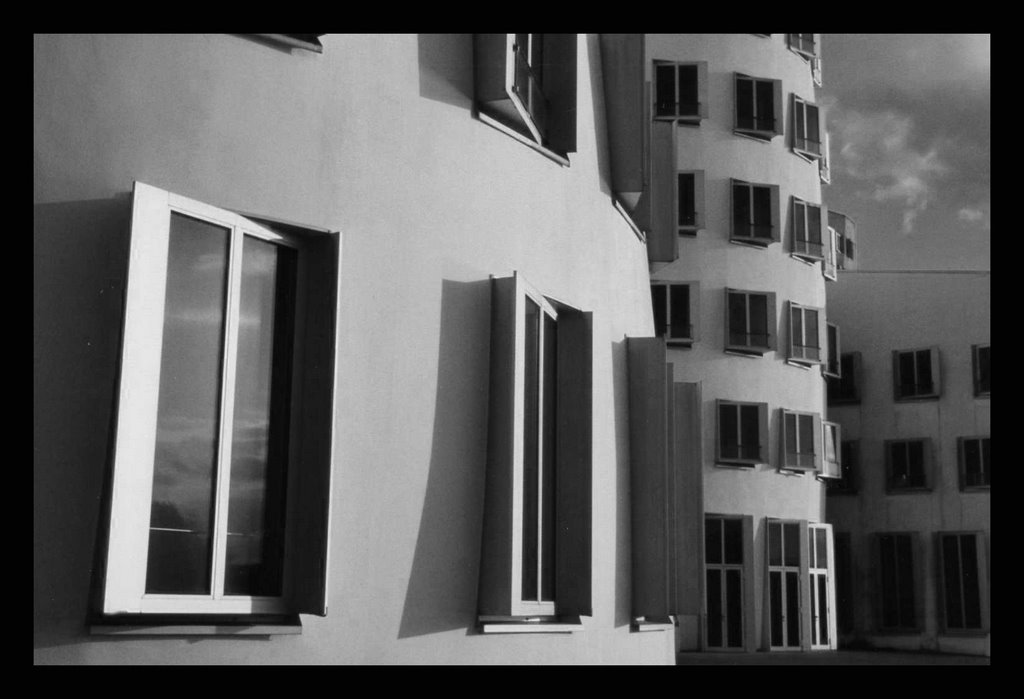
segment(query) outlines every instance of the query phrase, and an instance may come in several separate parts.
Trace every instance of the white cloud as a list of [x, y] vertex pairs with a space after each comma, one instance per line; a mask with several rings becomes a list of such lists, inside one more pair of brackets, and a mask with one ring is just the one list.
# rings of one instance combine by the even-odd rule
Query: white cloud
[[975, 208], [963, 207], [958, 212], [958, 218], [962, 221], [974, 223], [984, 219], [984, 212]]

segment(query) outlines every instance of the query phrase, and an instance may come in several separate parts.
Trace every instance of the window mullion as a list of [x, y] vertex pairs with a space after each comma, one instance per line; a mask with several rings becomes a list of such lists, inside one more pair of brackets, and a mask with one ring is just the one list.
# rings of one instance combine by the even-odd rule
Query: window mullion
[[242, 230], [236, 226], [232, 228], [231, 244], [229, 250], [229, 281], [227, 297], [226, 329], [224, 342], [222, 364], [224, 377], [221, 396], [215, 495], [212, 592], [215, 600], [224, 597], [224, 584], [226, 561], [229, 487], [232, 447], [232, 427], [234, 423], [234, 402], [237, 361], [236, 355], [238, 339], [243, 238]]

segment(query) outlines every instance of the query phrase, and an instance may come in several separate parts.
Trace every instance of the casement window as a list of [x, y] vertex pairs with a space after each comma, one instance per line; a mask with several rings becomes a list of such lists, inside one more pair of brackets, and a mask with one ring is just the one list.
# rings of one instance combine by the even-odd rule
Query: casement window
[[840, 335], [838, 325], [826, 322], [826, 358], [822, 368], [823, 375], [838, 379], [842, 377], [842, 365], [840, 349]]
[[986, 490], [990, 488], [990, 472], [991, 468], [990, 445], [990, 437], [959, 437], [958, 442], [958, 453], [961, 490]]
[[974, 383], [974, 395], [977, 397], [986, 397], [990, 396], [990, 345], [972, 345], [972, 360]]
[[815, 160], [821, 157], [822, 149], [822, 135], [824, 131], [819, 107], [793, 94], [792, 99], [793, 127], [793, 136], [792, 147], [794, 151], [808, 159]]
[[255, 220], [136, 182], [133, 194], [129, 264], [102, 613], [107, 614], [325, 614], [339, 259], [339, 236]]
[[780, 409], [781, 421], [781, 448], [780, 469], [802, 471], [822, 470], [822, 428], [821, 419], [818, 414]]
[[840, 448], [841, 440], [841, 427], [838, 423], [827, 421], [822, 421], [822, 462], [819, 477], [838, 481], [842, 476], [842, 453]]
[[828, 480], [826, 484], [827, 490], [827, 495], [846, 494], [853, 494], [857, 492], [855, 478], [859, 449], [857, 440], [840, 441], [840, 478]]
[[800, 364], [823, 364], [822, 340], [826, 337], [824, 314], [823, 309], [799, 305], [793, 302], [789, 302], [789, 345], [788, 360]]
[[878, 574], [877, 622], [880, 630], [903, 631], [916, 631], [919, 627], [918, 605], [920, 597], [917, 578], [918, 574], [916, 560], [919, 556], [916, 536], [909, 533], [882, 533], [875, 536], [874, 545], [877, 554]]
[[825, 243], [828, 239], [827, 220], [827, 207], [815, 204], [792, 197], [792, 254], [800, 258], [810, 260], [823, 260], [825, 255]]
[[941, 392], [939, 357], [938, 347], [920, 349], [893, 351], [893, 383], [895, 400], [938, 399]]
[[592, 316], [548, 298], [533, 289], [518, 273], [508, 278], [492, 279], [491, 396], [479, 607], [483, 631], [502, 631], [502, 623], [538, 617], [548, 620], [591, 614], [591, 570]]
[[821, 156], [818, 161], [819, 173], [819, 178], [822, 183], [831, 184], [830, 149], [830, 136], [827, 131], [823, 133], [824, 140], [821, 151]]
[[705, 648], [720, 650], [743, 650], [745, 645], [745, 625], [744, 602], [746, 594], [745, 587], [754, 583], [748, 577], [744, 543], [744, 518], [739, 516], [726, 516], [710, 515], [705, 517], [704, 525], [705, 597]]
[[654, 119], [671, 119], [683, 123], [699, 124], [700, 120], [708, 117], [707, 78], [707, 62], [680, 63], [655, 60], [654, 65]]
[[654, 318], [655, 335], [662, 338], [670, 345], [689, 346], [698, 339], [699, 307], [699, 286], [698, 282], [675, 283], [652, 281], [651, 285], [652, 303]]
[[716, 462], [720, 464], [747, 466], [768, 463], [768, 408], [766, 403], [740, 402], [717, 400], [717, 411]]
[[318, 53], [323, 53], [323, 47], [319, 38], [325, 34], [254, 34], [268, 41], [291, 47], [303, 49]]
[[827, 236], [824, 250], [825, 256], [822, 262], [822, 275], [829, 281], [837, 281], [838, 257], [838, 234], [836, 230], [830, 226], [826, 226]]
[[861, 352], [850, 352], [848, 353], [840, 353], [839, 370], [839, 378], [830, 377], [826, 379], [827, 385], [827, 398], [830, 405], [859, 403], [861, 398], [860, 392], [862, 368]]
[[813, 84], [818, 87], [821, 87], [823, 83], [822, 76], [822, 60], [820, 56], [816, 56], [810, 59], [810, 64]]
[[726, 288], [726, 329], [725, 350], [750, 355], [762, 355], [769, 351], [776, 349], [776, 297], [774, 292], [758, 292]]
[[809, 59], [813, 59], [819, 55], [820, 38], [820, 34], [787, 34], [787, 43], [790, 49], [804, 57]]
[[759, 140], [770, 141], [774, 136], [783, 134], [782, 95], [782, 84], [780, 80], [758, 78], [736, 72], [734, 77], [735, 105], [735, 118], [734, 131], [739, 134], [749, 136]]
[[942, 629], [947, 632], [959, 632], [982, 631], [988, 629], [988, 592], [987, 569], [985, 562], [985, 541], [983, 532], [952, 533], [940, 532], [937, 536], [940, 562], [942, 594], [941, 613]]
[[886, 440], [885, 445], [887, 484], [887, 492], [930, 490], [931, 446], [929, 439], [913, 439], [911, 440]]
[[854, 257], [854, 249], [853, 238], [855, 234], [855, 227], [852, 219], [841, 213], [830, 209], [827, 213], [827, 220], [828, 226], [836, 230], [836, 264], [838, 269], [848, 269]]
[[779, 211], [779, 189], [778, 185], [758, 184], [732, 179], [731, 184], [731, 206], [732, 210], [730, 236], [732, 242], [745, 243], [764, 247], [781, 240], [781, 229]]
[[474, 34], [474, 90], [480, 118], [490, 124], [519, 136], [527, 142], [551, 151], [564, 160], [564, 154], [576, 151], [576, 76], [577, 38], [575, 34]]
[[676, 209], [676, 216], [679, 234], [691, 236], [695, 235], [697, 231], [705, 227], [705, 194], [704, 171], [683, 171], [677, 174]]

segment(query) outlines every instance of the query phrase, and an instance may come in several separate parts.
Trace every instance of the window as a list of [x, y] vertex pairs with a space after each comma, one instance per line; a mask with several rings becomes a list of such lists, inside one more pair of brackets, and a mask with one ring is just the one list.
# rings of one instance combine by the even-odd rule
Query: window
[[779, 189], [777, 185], [758, 184], [732, 179], [731, 195], [732, 203], [731, 229], [730, 236], [731, 241], [756, 245], [764, 247], [780, 240], [781, 232], [779, 217]]
[[827, 495], [842, 494], [856, 494], [855, 474], [858, 455], [858, 442], [854, 440], [840, 441], [840, 478], [826, 481]]
[[802, 471], [821, 470], [822, 462], [822, 432], [820, 416], [815, 413], [798, 412], [781, 409], [781, 424], [782, 428], [780, 469]]
[[876, 536], [876, 548], [878, 552], [879, 592], [878, 624], [881, 630], [917, 630], [918, 626], [917, 601], [918, 600], [915, 565], [917, 543], [913, 534], [901, 533], [883, 533]]
[[133, 195], [130, 250], [103, 608], [103, 613], [230, 614], [326, 613], [326, 567], [333, 418], [333, 396], [339, 236], [262, 223], [136, 182]]
[[564, 154], [576, 151], [576, 50], [577, 38], [575, 34], [474, 34], [474, 89], [481, 120], [519, 137], [526, 142], [550, 151], [564, 160]]
[[749, 466], [767, 462], [768, 428], [767, 403], [748, 403], [718, 400], [717, 405], [718, 416], [716, 448], [716, 462], [722, 464]]
[[852, 219], [839, 212], [829, 209], [827, 213], [827, 220], [828, 226], [836, 230], [836, 263], [837, 269], [849, 269], [853, 260], [854, 252], [853, 240], [855, 233], [855, 227]]
[[939, 352], [937, 347], [893, 352], [893, 372], [895, 400], [937, 399], [940, 394]]
[[707, 92], [707, 62], [685, 63], [677, 63], [655, 60], [654, 65], [655, 119], [673, 119], [683, 123], [697, 124], [708, 115]]
[[761, 140], [768, 141], [783, 132], [782, 115], [782, 85], [780, 80], [764, 79], [736, 73], [734, 81], [735, 91], [735, 132]]
[[820, 205], [813, 204], [794, 197], [792, 201], [792, 254], [800, 258], [811, 260], [824, 260], [824, 241], [828, 241], [827, 220], [827, 208]]
[[832, 479], [839, 479], [842, 474], [841, 470], [842, 466], [841, 461], [842, 454], [840, 450], [841, 438], [841, 426], [836, 422], [822, 421], [823, 454], [821, 471], [819, 475], [823, 478]]
[[818, 55], [818, 39], [819, 35], [813, 34], [786, 34], [789, 47], [794, 51], [807, 58], [812, 58]]
[[827, 130], [824, 134], [824, 142], [822, 147], [821, 156], [818, 161], [819, 171], [819, 178], [822, 183], [831, 184], [830, 151], [830, 136]]
[[479, 611], [485, 632], [495, 630], [490, 623], [515, 622], [534, 617], [547, 619], [591, 614], [590, 571], [592, 336], [592, 316], [543, 296], [518, 275], [492, 280], [491, 395]]
[[837, 281], [838, 259], [838, 232], [830, 226], [826, 226], [827, 235], [825, 246], [825, 256], [822, 262], [822, 275], [829, 281]]
[[689, 171], [687, 172], [679, 172], [677, 176], [676, 208], [678, 232], [683, 235], [693, 236], [699, 230], [705, 227], [704, 207], [705, 203], [704, 178], [704, 171]]
[[710, 515], [705, 518], [704, 530], [705, 538], [705, 605], [706, 613], [705, 646], [710, 649], [729, 649], [742, 650], [744, 646], [744, 589], [745, 579], [743, 518]]
[[797, 649], [801, 644], [801, 547], [801, 521], [783, 521], [769, 519], [767, 528], [768, 568], [768, 610], [770, 649]]
[[838, 326], [832, 323], [826, 323], [826, 360], [822, 367], [822, 372], [826, 377], [842, 378], [842, 363], [840, 357], [840, 338]]
[[912, 440], [893, 440], [885, 442], [886, 453], [887, 487], [887, 492], [926, 490], [930, 488], [928, 473], [931, 460], [930, 443], [928, 439], [916, 439]]
[[986, 397], [990, 396], [990, 345], [972, 345], [972, 358], [974, 382], [974, 394], [978, 397]]
[[958, 446], [960, 481], [961, 490], [986, 489], [990, 487], [990, 437], [960, 437], [958, 441]]
[[822, 309], [804, 306], [789, 301], [789, 333], [790, 343], [788, 361], [804, 364], [822, 364], [821, 340], [825, 336], [824, 327], [824, 314]]
[[775, 293], [738, 290], [726, 288], [726, 331], [725, 350], [748, 355], [761, 355], [776, 348], [775, 329], [776, 324]]
[[987, 579], [984, 561], [984, 534], [980, 532], [964, 533], [938, 533], [942, 581], [942, 626], [945, 631], [980, 631], [987, 628], [987, 605], [983, 603], [983, 596], [987, 598]]
[[839, 372], [839, 378], [831, 377], [826, 378], [828, 402], [831, 405], [860, 403], [861, 365], [861, 352], [856, 352], [840, 353]]
[[804, 100], [793, 94], [792, 99], [793, 122], [794, 128], [792, 146], [795, 152], [811, 160], [816, 160], [821, 157], [822, 150], [821, 137], [823, 130], [818, 106]]
[[667, 344], [673, 345], [690, 346], [697, 338], [697, 327], [699, 303], [699, 286], [697, 282], [683, 283], [670, 283], [653, 281], [651, 285], [652, 303], [654, 314], [655, 336], [664, 338]]

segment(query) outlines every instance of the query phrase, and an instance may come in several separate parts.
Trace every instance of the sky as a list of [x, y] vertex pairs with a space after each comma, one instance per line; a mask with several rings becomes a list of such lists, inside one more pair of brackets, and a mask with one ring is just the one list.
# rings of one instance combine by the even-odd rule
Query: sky
[[822, 185], [825, 204], [855, 220], [858, 269], [990, 269], [991, 200], [990, 161], [990, 35], [887, 34], [883, 35], [825, 34], [822, 38], [823, 85], [818, 98], [825, 108], [827, 129], [830, 133], [832, 185]]

